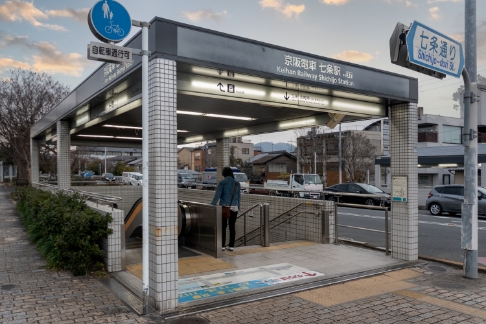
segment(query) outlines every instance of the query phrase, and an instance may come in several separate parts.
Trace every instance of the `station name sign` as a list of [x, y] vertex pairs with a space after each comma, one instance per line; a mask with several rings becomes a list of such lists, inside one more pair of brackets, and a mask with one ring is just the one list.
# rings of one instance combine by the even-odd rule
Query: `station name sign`
[[283, 58], [282, 64], [277, 66], [277, 72], [279, 73], [311, 80], [311, 81], [327, 83], [342, 86], [353, 88], [355, 85], [353, 79], [353, 73], [342, 66], [334, 63], [319, 61], [294, 55], [285, 54]]

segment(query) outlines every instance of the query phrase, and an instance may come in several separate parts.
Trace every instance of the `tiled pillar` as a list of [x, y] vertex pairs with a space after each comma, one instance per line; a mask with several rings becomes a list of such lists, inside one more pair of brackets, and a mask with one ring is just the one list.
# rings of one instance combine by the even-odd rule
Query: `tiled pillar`
[[481, 176], [480, 181], [481, 179], [479, 186], [484, 187], [486, 187], [486, 163], [481, 163]]
[[222, 173], [222, 169], [227, 166], [230, 166], [230, 153], [229, 140], [228, 138], [224, 138], [222, 139], [217, 139], [216, 142], [217, 148], [216, 146], [217, 162], [217, 180], [218, 182], [222, 180], [223, 178]]
[[3, 161], [0, 161], [0, 182], [4, 182], [4, 168]]
[[418, 161], [416, 149], [417, 143], [417, 105], [413, 103], [405, 103], [392, 106], [391, 110], [390, 131], [391, 136], [390, 140], [391, 172], [391, 176], [408, 176], [407, 202], [392, 202], [391, 233], [391, 241], [392, 257], [395, 258], [409, 261], [418, 259], [418, 184], [417, 165]]
[[38, 140], [32, 139], [31, 140], [31, 180], [30, 178], [31, 183], [35, 182], [39, 182], [39, 156], [40, 152], [39, 151], [39, 144]]
[[149, 188], [149, 239], [150, 243], [149, 254], [149, 287], [150, 305], [160, 311], [174, 310], [178, 304], [178, 246], [177, 159], [177, 93], [176, 88], [177, 82], [176, 61], [156, 58], [150, 61], [149, 66], [149, 176], [148, 182]]
[[65, 121], [58, 121], [57, 124], [57, 175], [58, 189], [69, 189], [71, 186], [70, 178], [71, 174], [70, 147], [70, 131], [69, 122]]

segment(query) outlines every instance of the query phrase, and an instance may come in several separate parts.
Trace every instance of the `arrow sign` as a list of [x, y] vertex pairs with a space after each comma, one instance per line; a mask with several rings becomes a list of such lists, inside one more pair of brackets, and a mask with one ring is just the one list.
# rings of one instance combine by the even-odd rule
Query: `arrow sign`
[[290, 98], [287, 93], [287, 91], [284, 97], [286, 101], [287, 100]]
[[307, 276], [316, 276], [317, 274], [316, 273], [312, 273], [311, 275], [311, 273], [303, 272], [301, 272]]
[[409, 61], [413, 63], [427, 68], [432, 70], [453, 76], [457, 78], [461, 76], [464, 66], [464, 56], [461, 43], [430, 28], [416, 21], [414, 21], [407, 35], [406, 40], [407, 48], [409, 56]]
[[223, 90], [224, 86], [221, 82], [216, 86], [219, 87], [221, 92], [225, 92], [225, 90]]

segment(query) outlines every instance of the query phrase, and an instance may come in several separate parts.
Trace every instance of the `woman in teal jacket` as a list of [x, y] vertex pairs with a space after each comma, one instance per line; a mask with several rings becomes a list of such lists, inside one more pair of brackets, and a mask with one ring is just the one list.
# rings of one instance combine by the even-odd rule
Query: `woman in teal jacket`
[[211, 203], [212, 205], [216, 205], [218, 201], [221, 206], [230, 206], [230, 219], [224, 218], [222, 220], [222, 249], [224, 252], [226, 245], [226, 229], [229, 221], [230, 238], [229, 245], [229, 250], [233, 252], [234, 248], [236, 231], [235, 226], [237, 216], [240, 205], [240, 198], [241, 194], [240, 189], [240, 184], [234, 179], [233, 170], [229, 167], [223, 167], [222, 174], [224, 179], [219, 182], [213, 199]]

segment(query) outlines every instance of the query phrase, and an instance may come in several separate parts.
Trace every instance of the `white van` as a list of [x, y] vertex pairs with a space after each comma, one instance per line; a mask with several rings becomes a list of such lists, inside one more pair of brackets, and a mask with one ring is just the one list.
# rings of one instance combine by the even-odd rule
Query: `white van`
[[143, 174], [139, 173], [131, 173], [130, 178], [130, 183], [128, 184], [135, 186], [139, 186], [143, 185]]
[[122, 175], [122, 180], [123, 184], [128, 185], [130, 184], [131, 175], [137, 173], [135, 172], [123, 172]]

